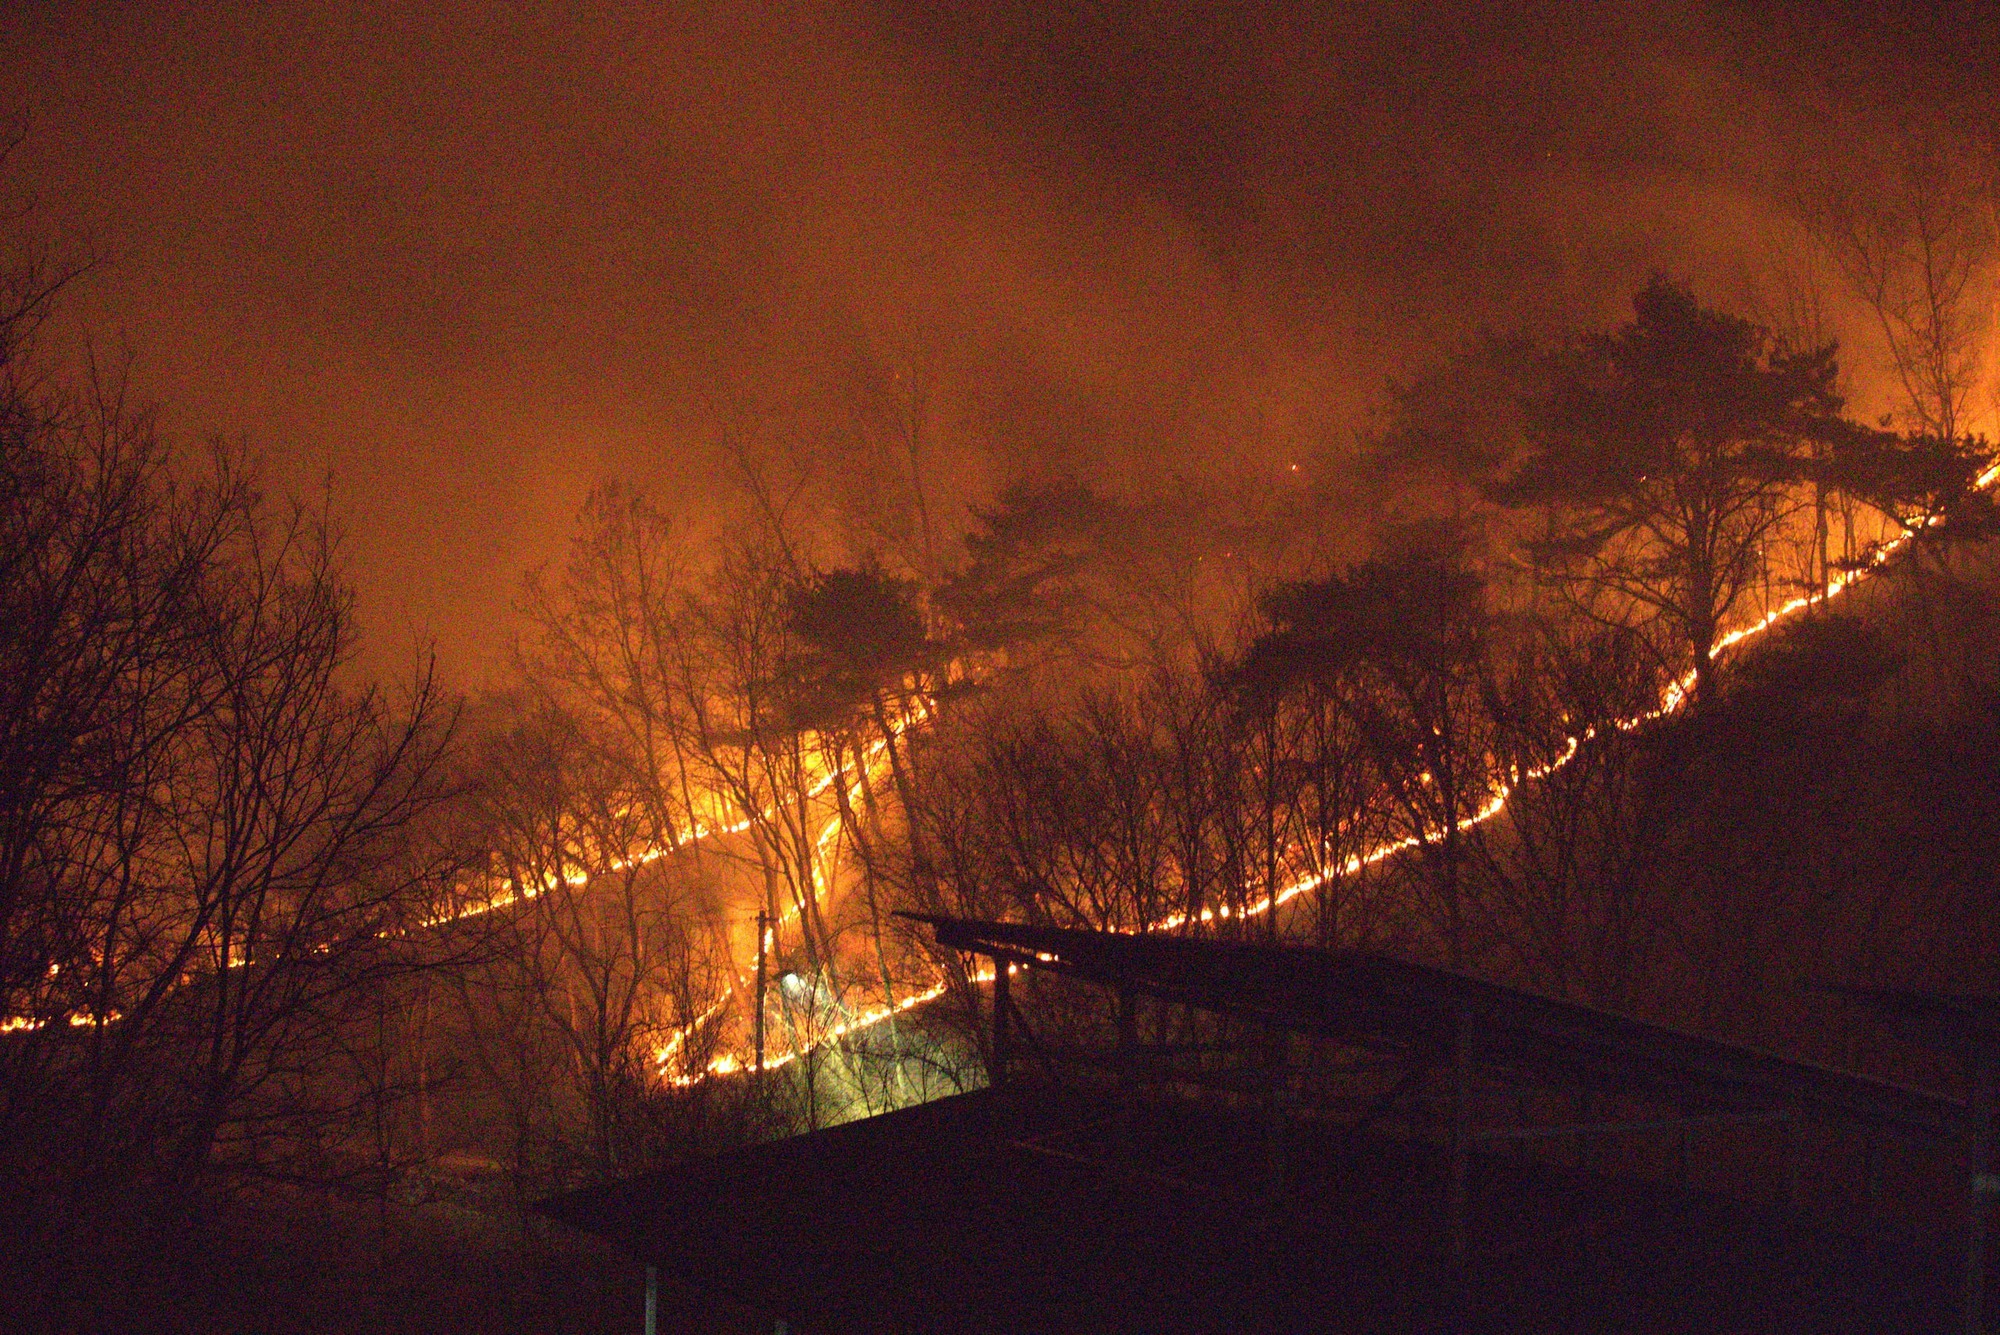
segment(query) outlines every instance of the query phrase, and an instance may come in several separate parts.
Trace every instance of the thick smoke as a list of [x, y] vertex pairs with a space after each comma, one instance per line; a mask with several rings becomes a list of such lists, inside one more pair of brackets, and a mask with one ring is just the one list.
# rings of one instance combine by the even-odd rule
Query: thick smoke
[[1134, 493], [1219, 474], [1333, 473], [1384, 382], [1483, 324], [1555, 330], [1611, 320], [1650, 268], [1691, 277], [1713, 301], [1768, 304], [1774, 263], [1797, 244], [1784, 210], [1798, 163], [1833, 161], [1917, 108], [1962, 96], [1992, 21], [1931, 29], [1928, 6], [1547, 5], [1097, 6], [610, 7], [583, 18], [495, 5], [482, 14], [276, 5], [241, 10], [41, 3], [9, 10], [0, 109], [27, 127], [9, 183], [35, 199], [33, 223], [104, 256], [71, 305], [70, 337], [131, 346], [137, 379], [183, 436], [247, 436], [277, 486], [311, 491], [328, 476], [381, 662], [434, 635], [461, 680], [485, 679], [502, 662], [520, 573], [557, 555], [586, 487], [610, 474], [700, 511], [745, 454], [811, 460], [831, 496], [862, 507], [904, 456], [918, 459], [940, 531], [1008, 477], [1071, 475]]

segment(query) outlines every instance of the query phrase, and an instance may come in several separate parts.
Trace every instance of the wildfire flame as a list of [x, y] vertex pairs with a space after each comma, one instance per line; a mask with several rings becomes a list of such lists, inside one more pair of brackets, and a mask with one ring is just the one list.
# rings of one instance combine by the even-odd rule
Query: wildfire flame
[[[1262, 916], [1327, 883], [1334, 875], [1350, 875], [1426, 843], [1425, 835], [1409, 835], [1348, 858], [1339, 868], [1306, 875], [1235, 911], [1225, 905], [1193, 915], [1173, 914], [1151, 925], [1153, 930], [1174, 930], [1195, 923]], [[1942, 522], [1942, 516], [1930, 516], [1920, 526], [1876, 547], [1865, 564], [1841, 573], [1820, 590], [1792, 598], [1718, 639], [1713, 652], [1722, 653], [1838, 596], [1875, 573], [1922, 532]], [[781, 1069], [815, 1050], [871, 1028], [939, 998], [950, 989], [947, 980], [892, 1003], [869, 1008], [827, 1028], [806, 1045], [765, 1058], [764, 1070]], [[655, 1065], [668, 1084], [683, 1087], [751, 1069], [741, 1054], [718, 1055], [696, 1072], [668, 1073], [694, 1032], [721, 1014], [733, 993], [731, 988], [692, 1021], [673, 1032], [655, 1053]], [[1594, 726], [1568, 738], [1560, 755], [1502, 784], [1478, 810], [1455, 823], [1462, 833], [1501, 815], [1519, 785], [1540, 780], [1568, 765], [1598, 734]], [[556, 884], [556, 873], [548, 873], [539, 884], [527, 885], [505, 879], [485, 898], [462, 901], [451, 910], [424, 920], [419, 927], [434, 927], [499, 910], [538, 896]], [[702, 839], [742, 833], [779, 810], [776, 804], [733, 822], [712, 826], [697, 820], [678, 833], [673, 847], [653, 847], [609, 863], [613, 872], [649, 864]], [[1633, 731], [1680, 711], [1691, 700], [1697, 674], [1691, 669], [1667, 685], [1658, 707], [1613, 723], [1621, 731]], [[851, 799], [870, 781], [890, 742], [883, 738], [870, 745], [849, 790]], [[0, 1017], [0, 1035], [40, 1030], [48, 1021], [26, 1016]], [[73, 1028], [116, 1022], [120, 1014], [111, 1010], [102, 1017], [74, 1011], [65, 1018]], [[818, 778], [807, 790], [804, 801], [821, 796], [847, 771], [841, 766]], [[897, 737], [929, 716], [920, 702], [891, 726]], [[767, 930], [767, 947], [775, 941], [777, 931], [800, 916], [801, 907], [785, 909]], [[838, 816], [829, 819], [814, 841], [821, 852], [841, 828]], [[1972, 490], [1985, 490], [2000, 479], [2000, 463], [1976, 477]], [[814, 900], [828, 891], [816, 858], [810, 870]], [[587, 885], [590, 873], [578, 867], [561, 873], [563, 884]], [[990, 969], [968, 975], [974, 986], [991, 982], [994, 975]]]
[[[1309, 874], [1235, 911], [1226, 905], [1203, 910], [1197, 915], [1173, 914], [1152, 925], [1152, 930], [1174, 930], [1190, 924], [1261, 916], [1325, 885], [1334, 875], [1350, 875], [1426, 843], [1425, 837], [1413, 834], [1348, 858], [1338, 869]], [[1927, 517], [1921, 525], [1877, 546], [1866, 563], [1830, 579], [1823, 590], [1797, 596], [1767, 611], [1761, 617], [1718, 638], [1713, 653], [1725, 652], [1816, 606], [1823, 605], [1875, 573], [1922, 532], [1942, 522], [1942, 515]], [[1480, 809], [1456, 822], [1456, 830], [1466, 832], [1500, 815], [1519, 785], [1540, 780], [1566, 767], [1599, 733], [1594, 725], [1566, 739], [1562, 752], [1552, 760], [1523, 771], [1513, 782], [1503, 783]], [[804, 1051], [836, 1041], [945, 994], [949, 986], [941, 981], [929, 989], [905, 999], [895, 1007], [870, 1010], [822, 1034]], [[1668, 684], [1657, 708], [1613, 722], [1619, 731], [1634, 731], [1680, 711], [1692, 698], [1697, 673], [1692, 668]], [[672, 1083], [685, 1086], [715, 1075], [731, 1074], [746, 1069], [739, 1056], [718, 1057], [701, 1073], [672, 1077]], [[1984, 491], [2000, 480], [2000, 464], [1995, 464], [1975, 478], [1971, 490]], [[789, 1052], [764, 1064], [772, 1070], [798, 1059], [802, 1052]], [[970, 977], [976, 985], [993, 981], [991, 970]]]

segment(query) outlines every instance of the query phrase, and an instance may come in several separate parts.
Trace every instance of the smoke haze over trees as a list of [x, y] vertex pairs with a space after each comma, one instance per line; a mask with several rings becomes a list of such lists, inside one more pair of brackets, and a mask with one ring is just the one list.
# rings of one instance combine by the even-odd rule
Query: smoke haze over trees
[[[18, 1255], [78, 1254], [118, 1193], [341, 1192], [379, 1208], [446, 1201], [512, 1221], [540, 1194], [978, 1086], [992, 1073], [991, 984], [898, 911], [1372, 949], [1902, 1079], [1924, 1080], [1805, 997], [1812, 977], [2000, 987], [1992, 886], [2000, 702], [1994, 355], [2000, 280], [2000, 103], [1975, 79], [2000, 49], [1984, 8], [1704, 4], [1257, 10], [842, 7], [421, 17], [25, 5], [1, 19], [0, 114], [16, 115], [0, 343], [0, 1189], [36, 1208]], [[1026, 989], [1015, 1001], [1058, 1047], [1106, 1019]]]
[[[33, 127], [13, 184], [108, 261], [74, 309], [74, 328], [123, 332], [144, 355], [136, 373], [185, 436], [249, 434], [287, 485], [312, 491], [326, 472], [349, 530], [370, 654], [392, 667], [433, 634], [453, 678], [489, 682], [504, 664], [517, 573], [559, 556], [564, 522], [603, 474], [708, 506], [733, 442], [811, 456], [817, 486], [851, 508], [906, 489], [916, 459], [937, 541], [1009, 481], [1074, 475], [1122, 494], [1230, 473], [1272, 477], [1298, 462], [1313, 486], [1347, 486], [1343, 460], [1382, 380], [1476, 327], [1608, 326], [1653, 267], [1695, 281], [1710, 302], [1764, 316], [1780, 306], [1771, 241], [1788, 250], [1797, 161], [1845, 176], [1907, 118], [1956, 108], [1992, 62], [1992, 18], [1981, 5], [1637, 5], [1292, 7], [1222, 15], [1202, 6], [1057, 17], [1038, 11], [613, 7], [587, 20], [504, 15], [337, 21], [306, 5], [202, 16], [166, 7], [13, 6], [0, 35], [11, 51], [0, 113]], [[1830, 260], [1822, 315], [1847, 338], [1855, 404], [1869, 415], [1896, 406], [1869, 312], [1839, 291]]]

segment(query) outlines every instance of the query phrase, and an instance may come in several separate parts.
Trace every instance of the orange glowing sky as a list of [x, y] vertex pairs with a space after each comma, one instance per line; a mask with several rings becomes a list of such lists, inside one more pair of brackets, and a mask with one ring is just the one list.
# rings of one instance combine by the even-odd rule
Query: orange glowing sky
[[456, 680], [478, 685], [504, 665], [513, 593], [525, 570], [558, 554], [585, 488], [615, 474], [698, 512], [719, 490], [724, 432], [861, 476], [880, 445], [857, 388], [919, 363], [935, 385], [935, 452], [947, 509], [1018, 472], [1069, 471], [1136, 488], [1217, 468], [1328, 466], [1387, 373], [1477, 323], [1605, 319], [1650, 266], [1692, 274], [1716, 300], [1745, 301], [1777, 236], [1785, 163], [1831, 151], [1995, 49], [1988, 7], [1964, 5], [1948, 59], [1923, 27], [1930, 6], [1658, 4], [1089, 7], [603, 6], [584, 18], [550, 7], [218, 6], [25, 2], [0, 15], [0, 114], [27, 127], [4, 184], [40, 231], [104, 257], [74, 296], [61, 340], [126, 348], [177, 436], [247, 438], [277, 489], [330, 488], [348, 535], [372, 663], [393, 667], [432, 638]]

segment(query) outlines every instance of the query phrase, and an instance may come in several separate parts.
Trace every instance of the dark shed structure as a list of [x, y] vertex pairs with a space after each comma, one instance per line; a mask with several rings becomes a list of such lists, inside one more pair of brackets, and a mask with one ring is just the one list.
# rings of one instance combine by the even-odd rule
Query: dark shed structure
[[[1805, 1118], [1922, 1140], [1953, 1154], [1970, 1121], [1958, 1100], [1795, 1061], [1383, 956], [1188, 937], [1137, 936], [926, 918], [941, 945], [994, 961], [990, 1088], [551, 1200], [546, 1213], [617, 1242], [673, 1280], [727, 1294], [803, 1332], [1522, 1330], [1623, 1329], [1934, 1330], [1960, 1320], [1956, 1246], [1899, 1244], [1809, 1221], [1779, 1201], [1750, 1202], [1537, 1155], [1477, 1152], [1481, 1146], [1668, 1135], [1762, 1124], [1781, 1134]], [[1077, 1057], [1030, 1031], [1011, 995], [1023, 972], [1061, 975], [1114, 997], [1100, 1079], [1072, 1079]], [[1193, 1066], [1137, 1039], [1142, 1005], [1216, 1017], [1220, 1032], [1260, 1034], [1245, 1062], [1216, 1062], [1209, 1044]], [[1341, 1052], [1372, 1092], [1358, 1103], [1322, 1100], [1304, 1089], [1291, 1055], [1298, 1040]], [[1570, 1090], [1645, 1116], [1551, 1119], [1527, 1114], [1548, 1090]]]

